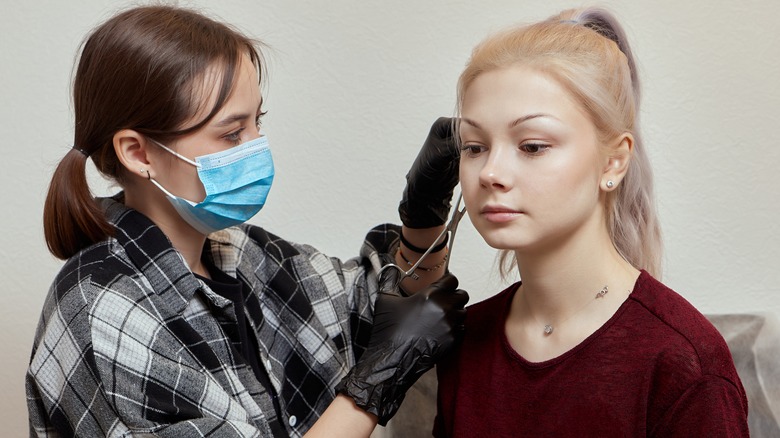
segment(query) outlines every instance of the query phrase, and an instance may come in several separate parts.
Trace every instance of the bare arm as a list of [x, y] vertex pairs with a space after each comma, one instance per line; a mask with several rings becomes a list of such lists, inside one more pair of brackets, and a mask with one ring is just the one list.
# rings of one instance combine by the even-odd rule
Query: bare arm
[[356, 406], [353, 400], [349, 397], [340, 393], [329, 406], [309, 431], [305, 435], [305, 437], [315, 438], [320, 437], [340, 437], [349, 438], [368, 437], [373, 431], [378, 421], [377, 416], [370, 414]]

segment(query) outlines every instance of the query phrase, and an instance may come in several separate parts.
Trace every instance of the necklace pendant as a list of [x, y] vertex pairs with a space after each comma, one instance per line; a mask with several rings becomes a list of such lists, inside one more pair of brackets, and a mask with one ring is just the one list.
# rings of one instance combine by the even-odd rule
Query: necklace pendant
[[554, 330], [552, 325], [547, 324], [547, 325], [544, 326], [544, 331], [545, 335], [549, 335], [553, 333], [553, 329]]

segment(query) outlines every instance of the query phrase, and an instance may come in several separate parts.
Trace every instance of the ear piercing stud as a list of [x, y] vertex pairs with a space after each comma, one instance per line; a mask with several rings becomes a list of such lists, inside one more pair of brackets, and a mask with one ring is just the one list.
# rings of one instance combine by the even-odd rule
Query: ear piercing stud
[[140, 171], [141, 174], [146, 173], [147, 179], [151, 179], [149, 171], [146, 169], [141, 168]]
[[615, 184], [612, 180], [608, 180], [606, 183], [606, 187], [609, 189], [613, 188]]

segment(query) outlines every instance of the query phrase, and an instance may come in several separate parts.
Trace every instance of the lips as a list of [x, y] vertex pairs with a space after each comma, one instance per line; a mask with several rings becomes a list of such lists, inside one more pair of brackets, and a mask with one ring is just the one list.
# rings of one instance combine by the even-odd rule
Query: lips
[[524, 214], [522, 211], [499, 205], [488, 205], [482, 209], [480, 213], [487, 221], [497, 223], [502, 223], [511, 221]]

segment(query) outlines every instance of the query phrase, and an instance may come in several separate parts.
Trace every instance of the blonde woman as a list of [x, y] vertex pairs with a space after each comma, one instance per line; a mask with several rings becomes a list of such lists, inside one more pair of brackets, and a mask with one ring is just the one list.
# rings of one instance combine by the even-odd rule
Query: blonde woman
[[465, 341], [457, 354], [439, 366], [438, 414], [435, 426], [435, 436], [618, 436], [747, 436], [747, 400], [726, 343], [712, 325], [684, 298], [660, 283], [661, 237], [653, 201], [651, 168], [638, 130], [639, 84], [633, 56], [621, 27], [608, 12], [596, 9], [569, 10], [544, 21], [490, 36], [476, 47], [459, 83], [460, 182], [470, 219], [487, 244], [503, 251], [503, 267], [518, 270], [521, 281], [467, 310]]

